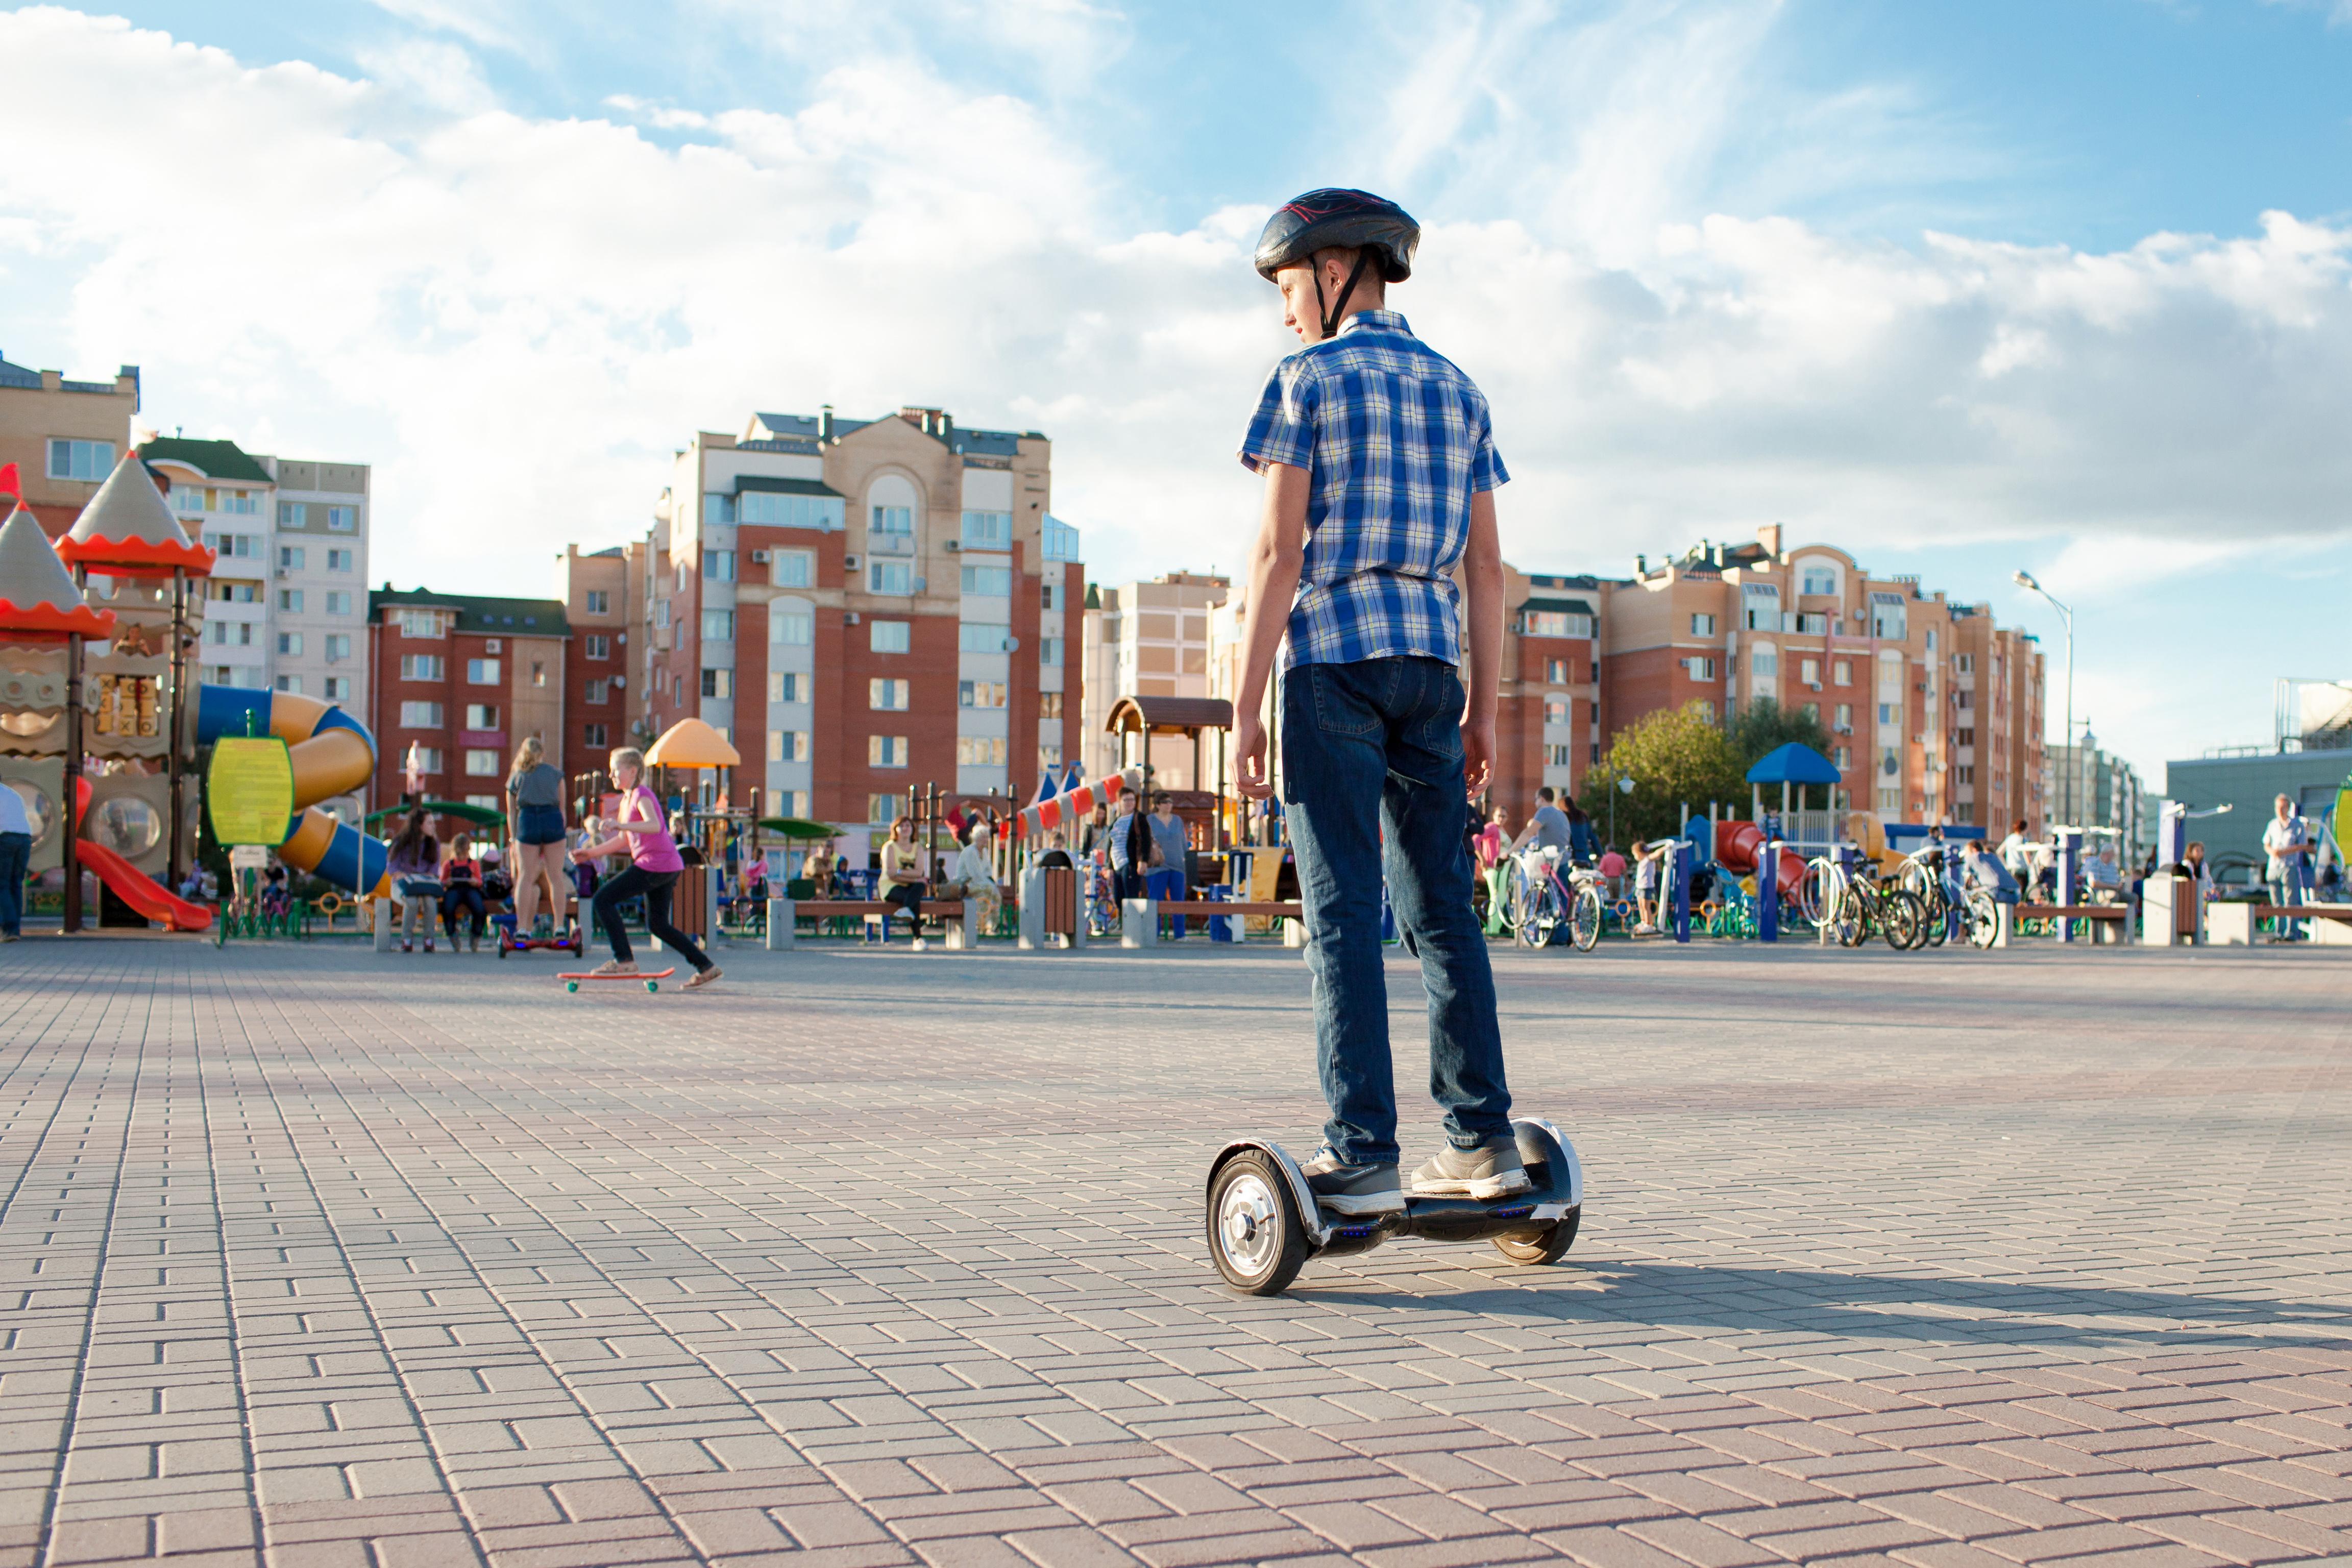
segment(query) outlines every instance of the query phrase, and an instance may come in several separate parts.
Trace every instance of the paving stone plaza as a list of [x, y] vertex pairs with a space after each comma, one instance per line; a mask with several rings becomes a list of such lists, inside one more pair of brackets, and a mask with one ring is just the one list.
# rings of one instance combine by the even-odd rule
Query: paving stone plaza
[[[1489, 1247], [1408, 1242], [1308, 1267], [1286, 1298], [1239, 1298], [1216, 1282], [1201, 1236], [1205, 1162], [1229, 1135], [1256, 1131], [1311, 1151], [1318, 1125], [1305, 974], [1296, 952], [1201, 946], [1159, 955], [728, 951], [715, 992], [563, 994], [546, 961], [54, 936], [0, 950], [3, 1563], [174, 1561], [357, 1568], [475, 1563], [1479, 1563], [1532, 1560], [1712, 1568], [1788, 1562], [2242, 1563], [2352, 1554], [2351, 969], [2335, 952], [1895, 953], [1711, 948], [1496, 954], [1516, 1093], [1575, 1137], [1590, 1179], [1583, 1237], [1559, 1268], [1516, 1268]], [[1419, 1084], [1419, 988], [1402, 962], [1391, 967], [1406, 1089]], [[1408, 1099], [1410, 1163], [1435, 1136], [1424, 1102]]]

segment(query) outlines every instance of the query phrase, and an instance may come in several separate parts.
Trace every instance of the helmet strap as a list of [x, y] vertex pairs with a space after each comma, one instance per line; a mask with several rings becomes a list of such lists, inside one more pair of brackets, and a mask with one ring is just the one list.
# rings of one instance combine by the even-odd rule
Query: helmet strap
[[1319, 264], [1315, 267], [1318, 307], [1323, 312], [1321, 338], [1327, 341], [1335, 335], [1341, 313], [1364, 271], [1370, 255], [1370, 247], [1364, 247], [1358, 249], [1354, 264], [1336, 302], [1326, 304], [1324, 287]]

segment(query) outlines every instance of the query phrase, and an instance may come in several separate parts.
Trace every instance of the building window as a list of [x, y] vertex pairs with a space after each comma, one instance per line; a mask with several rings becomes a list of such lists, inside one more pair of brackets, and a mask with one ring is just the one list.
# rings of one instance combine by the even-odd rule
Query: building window
[[769, 701], [773, 702], [799, 702], [811, 700], [808, 676], [794, 672], [772, 672], [769, 676]]
[[1055, 691], [1041, 693], [1039, 714], [1040, 719], [1060, 720], [1064, 713], [1064, 693]]
[[58, 479], [103, 481], [114, 467], [114, 447], [111, 442], [54, 438], [47, 443], [48, 459], [47, 477]]
[[706, 580], [724, 582], [735, 581], [735, 556], [732, 551], [707, 550], [702, 553], [702, 574]]
[[723, 700], [732, 698], [732, 672], [730, 668], [703, 668], [700, 673], [700, 695], [706, 699]]
[[174, 486], [171, 493], [173, 510], [184, 516], [200, 515], [207, 510], [205, 493], [200, 487]]
[[1956, 736], [1956, 744], [1966, 747], [1973, 746], [1976, 739], [1975, 729], [1963, 727], [1958, 730]]
[[281, 546], [278, 551], [278, 568], [289, 570], [306, 570], [306, 551], [304, 547]]
[[1553, 637], [1589, 637], [1591, 634], [1591, 617], [1579, 614], [1551, 611], [1523, 611], [1521, 616], [1520, 631], [1522, 636]]
[[895, 794], [870, 794], [868, 797], [868, 824], [887, 825], [902, 814], [902, 797]]
[[845, 525], [845, 500], [837, 496], [789, 495], [776, 492], [747, 491], [735, 498], [735, 521], [748, 524], [839, 531]]
[[1832, 683], [1842, 688], [1852, 684], [1852, 669], [1850, 661], [1841, 659], [1832, 661]]
[[999, 653], [1010, 651], [1012, 640], [1008, 625], [980, 622], [961, 623], [959, 646], [961, 652]]
[[962, 545], [967, 550], [1009, 551], [1012, 543], [1012, 516], [1011, 512], [967, 510], [962, 513]]
[[438, 682], [446, 679], [446, 668], [443, 657], [436, 655], [404, 655], [401, 658], [401, 679], [424, 682]]
[[278, 608], [282, 612], [300, 612], [303, 607], [303, 592], [298, 589], [280, 589], [278, 595]]
[[904, 767], [908, 765], [908, 742], [905, 736], [869, 735], [868, 765], [872, 767]]
[[1818, 687], [1821, 683], [1821, 661], [1816, 658], [1805, 658], [1801, 661], [1801, 678], [1809, 687]]
[[237, 558], [251, 559], [257, 555], [257, 542], [254, 536], [246, 534], [209, 533], [205, 536], [205, 543], [224, 558]]
[[905, 710], [909, 707], [910, 682], [902, 679], [874, 679], [869, 680], [869, 708], [874, 710]]
[[249, 583], [220, 581], [214, 583], [205, 596], [221, 602], [246, 603], [259, 603], [257, 585]]
[[809, 761], [812, 755], [810, 732], [771, 729], [768, 732], [769, 746], [768, 755], [771, 762]]
[[772, 639], [779, 644], [806, 646], [813, 642], [814, 618], [811, 615], [784, 613], [771, 615]]
[[1573, 765], [1573, 745], [1570, 743], [1550, 743], [1544, 746], [1546, 766], [1569, 767]]
[[670, 616], [670, 601], [666, 598], [657, 602], [655, 608], [655, 626], [656, 629], [667, 629], [671, 624]]
[[438, 730], [444, 726], [444, 709], [442, 704], [435, 701], [404, 700], [400, 705], [401, 723], [404, 728]]
[[219, 492], [217, 510], [230, 513], [253, 514], [258, 510], [257, 497], [251, 492], [241, 490]]
[[465, 710], [465, 728], [471, 731], [485, 731], [499, 730], [500, 715], [497, 706], [486, 704], [467, 704]]
[[876, 505], [871, 508], [870, 531], [882, 534], [905, 536], [912, 533], [912, 509], [908, 507], [886, 506]]
[[1039, 762], [1041, 768], [1050, 769], [1059, 767], [1063, 760], [1063, 748], [1058, 744], [1042, 744], [1038, 747]]
[[278, 634], [277, 639], [277, 650], [279, 655], [289, 657], [300, 657], [303, 651], [303, 635], [298, 632], [284, 632]]
[[327, 567], [330, 572], [349, 572], [352, 570], [353, 552], [348, 549], [330, 549], [327, 553]]
[[1973, 691], [1963, 689], [1954, 694], [1957, 708], [1962, 710], [1973, 710]]
[[1802, 595], [1832, 596], [1839, 593], [1836, 571], [1830, 566], [1807, 564], [1803, 569], [1800, 591]]
[[[443, 761], [441, 749], [437, 747], [419, 746], [414, 748], [414, 753], [417, 760], [419, 772], [427, 775], [439, 775], [443, 770]], [[402, 757], [404, 763], [407, 752]]]
[[[1042, 667], [1060, 667], [1064, 663], [1066, 639], [1058, 637], [1040, 638], [1039, 650], [1039, 661]], [[1188, 665], [1199, 650], [1187, 650]]]
[[1571, 721], [1570, 701], [1563, 698], [1547, 699], [1543, 704], [1543, 722], [1548, 725], [1566, 724]]
[[957, 762], [960, 766], [1003, 766], [1006, 764], [1007, 752], [1006, 739], [1003, 737], [971, 736], [959, 736], [957, 742]]
[[909, 650], [909, 623], [903, 621], [877, 621], [870, 624], [869, 639], [870, 651], [877, 653], [904, 653]]
[[496, 777], [499, 772], [500, 753], [497, 749], [469, 748], [465, 751], [465, 774], [469, 777]]
[[1681, 661], [1691, 679], [1703, 681], [1713, 681], [1717, 675], [1715, 660], [1711, 656], [1690, 656]]
[[1798, 710], [1801, 717], [1811, 723], [1818, 724], [1820, 717], [1820, 708], [1818, 703], [1809, 701], [1799, 704]]
[[353, 531], [356, 527], [357, 507], [350, 505], [331, 505], [326, 508], [328, 528], [331, 531]]
[[1546, 660], [1545, 679], [1548, 682], [1557, 684], [1568, 684], [1571, 680], [1569, 661], [1558, 658]]
[[1849, 770], [1852, 766], [1851, 758], [1851, 747], [1841, 744], [1834, 747], [1832, 759], [1836, 766], [1842, 771]]
[[965, 565], [961, 569], [961, 590], [964, 594], [987, 596], [1009, 596], [1012, 590], [1010, 568], [1003, 567]]
[[300, 529], [306, 527], [307, 508], [305, 503], [299, 502], [280, 501], [278, 508], [278, 525], [282, 528]]
[[771, 582], [777, 587], [803, 588], [814, 586], [815, 574], [814, 552], [801, 549], [780, 549], [772, 552], [771, 557]]
[[601, 634], [591, 634], [584, 638], [584, 656], [593, 659], [604, 659], [610, 657], [610, 640], [608, 636]]
[[585, 613], [594, 615], [608, 614], [610, 607], [610, 597], [608, 590], [586, 590], [584, 596]]
[[1716, 616], [1711, 614], [1693, 614], [1690, 617], [1690, 633], [1694, 636], [1714, 636], [1716, 631]]
[[1754, 678], [1759, 679], [1771, 679], [1777, 678], [1777, 653], [1769, 650], [1759, 650], [1751, 655], [1751, 672]]
[[329, 676], [324, 680], [324, 696], [330, 700], [346, 700], [351, 699], [351, 678]]
[[500, 679], [501, 661], [495, 658], [475, 658], [467, 661], [467, 680], [468, 684], [497, 685]]
[[1957, 764], [1954, 770], [1955, 783], [1964, 785], [1972, 785], [1975, 781], [1975, 770], [1972, 764]]
[[608, 727], [603, 722], [590, 722], [583, 725], [583, 743], [590, 748], [603, 748], [608, 744]]
[[446, 635], [446, 622], [441, 611], [434, 610], [404, 610], [398, 611], [398, 626], [403, 637], [423, 639], [438, 638]]
[[1840, 733], [1851, 733], [1853, 723], [1853, 709], [1851, 703], [1839, 703], [1835, 709], [1836, 731]]
[[701, 615], [701, 636], [705, 640], [720, 641], [731, 640], [735, 634], [735, 616], [731, 610], [704, 610]]
[[302, 694], [302, 681], [300, 676], [289, 675], [280, 675], [275, 679], [275, 689], [279, 692], [296, 695]]
[[1049, 613], [1061, 606], [1062, 601], [1058, 596], [1063, 591], [1058, 584], [1045, 583], [1041, 585], [1041, 609]]
[[878, 595], [909, 595], [914, 592], [912, 562], [901, 560], [876, 560], [868, 563], [868, 587], [870, 592]]
[[327, 659], [331, 662], [348, 659], [352, 655], [352, 640], [349, 634], [329, 634], [325, 638], [325, 652]]
[[325, 610], [330, 615], [349, 615], [352, 610], [352, 600], [349, 591], [330, 591], [325, 595]]
[[964, 708], [1002, 709], [1007, 706], [1007, 689], [1005, 683], [982, 680], [963, 680], [959, 682], [959, 706]]
[[1901, 811], [1902, 796], [1900, 788], [1881, 788], [1875, 791], [1876, 810], [1884, 816], [1892, 817], [1898, 816]]
[[602, 705], [610, 700], [611, 683], [609, 679], [589, 679], [584, 686], [584, 700], [590, 704]]

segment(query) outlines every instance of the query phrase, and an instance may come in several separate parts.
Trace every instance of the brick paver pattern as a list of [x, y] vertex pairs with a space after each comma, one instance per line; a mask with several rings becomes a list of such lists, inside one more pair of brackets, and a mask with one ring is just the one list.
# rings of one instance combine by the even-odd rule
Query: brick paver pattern
[[[1496, 953], [1514, 1089], [1577, 1139], [1591, 1179], [1584, 1236], [1561, 1267], [1517, 1268], [1489, 1247], [1408, 1242], [1308, 1268], [1286, 1298], [1238, 1298], [1208, 1268], [1199, 1205], [1207, 1160], [1227, 1136], [1257, 1131], [1306, 1152], [1318, 1126], [1306, 976], [1296, 953], [722, 952], [729, 978], [710, 994], [562, 993], [546, 961], [54, 936], [0, 950], [1, 1565], [145, 1560], [370, 1568], [472, 1563], [1484, 1563], [1557, 1558], [1607, 1565], [2248, 1563], [2352, 1553], [2347, 967], [2328, 952], [1898, 954], [1710, 949]], [[1391, 969], [1399, 1037], [1418, 1039], [1420, 999], [1404, 966]], [[1427, 1103], [1408, 1093], [1408, 1162], [1436, 1135]]]

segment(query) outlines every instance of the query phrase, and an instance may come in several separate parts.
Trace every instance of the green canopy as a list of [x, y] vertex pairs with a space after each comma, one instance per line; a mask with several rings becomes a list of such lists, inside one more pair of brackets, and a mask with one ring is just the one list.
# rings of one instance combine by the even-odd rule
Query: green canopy
[[793, 817], [764, 817], [757, 821], [760, 827], [787, 839], [812, 840], [827, 840], [838, 837], [839, 830], [828, 824]]
[[[427, 815], [457, 817], [484, 827], [498, 827], [504, 824], [504, 815], [498, 810], [467, 803], [441, 800], [426, 800], [420, 804]], [[390, 817], [405, 816], [412, 806], [393, 806], [370, 814], [364, 820], [371, 825]]]

